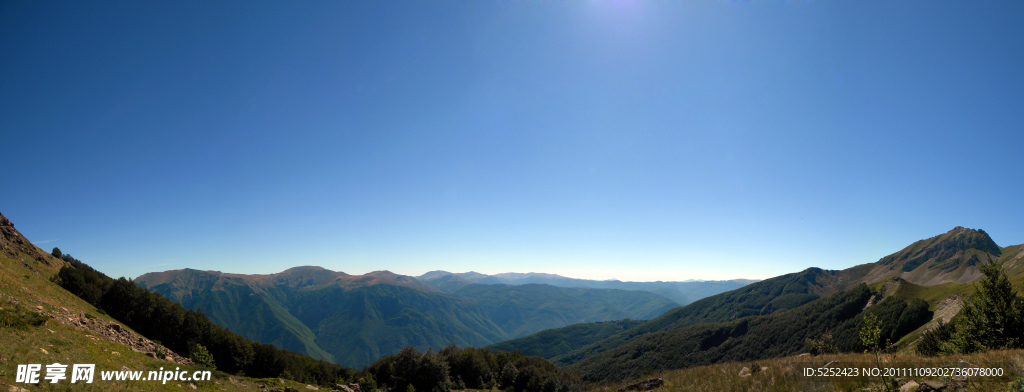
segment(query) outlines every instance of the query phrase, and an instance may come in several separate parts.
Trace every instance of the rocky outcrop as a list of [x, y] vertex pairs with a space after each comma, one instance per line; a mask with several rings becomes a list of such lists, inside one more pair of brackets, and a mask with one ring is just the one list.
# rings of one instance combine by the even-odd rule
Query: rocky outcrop
[[14, 227], [12, 223], [4, 216], [0, 213], [0, 250], [12, 257], [16, 257], [16, 251], [28, 242]]
[[86, 336], [92, 339], [103, 338], [120, 344], [134, 351], [144, 353], [155, 358], [178, 364], [192, 365], [193, 363], [190, 359], [183, 357], [163, 346], [158, 344], [124, 327], [120, 324], [104, 320], [81, 313], [75, 314], [62, 307], [48, 307], [38, 306], [37, 311], [61, 323], [92, 332], [92, 334]]
[[936, 381], [921, 381], [917, 389], [918, 392], [941, 391], [947, 389], [947, 386], [943, 383]]
[[653, 389], [660, 387], [664, 384], [664, 380], [661, 378], [656, 378], [628, 385], [624, 387], [619, 388], [617, 392], [623, 392], [636, 390], [637, 391], [645, 391]]
[[[41, 250], [26, 239], [13, 225], [13, 223], [0, 213], [0, 255], [16, 260], [20, 261], [22, 265], [33, 272], [38, 273], [37, 269], [27, 262], [31, 260], [35, 260], [44, 265], [51, 268], [58, 269], [65, 264], [63, 261]], [[27, 255], [31, 259], [26, 259], [23, 255], [19, 255], [19, 252]]]

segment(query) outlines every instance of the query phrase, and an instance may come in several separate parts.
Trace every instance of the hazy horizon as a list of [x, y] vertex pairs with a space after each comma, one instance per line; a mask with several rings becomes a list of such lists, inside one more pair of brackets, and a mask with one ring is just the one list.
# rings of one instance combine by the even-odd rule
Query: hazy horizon
[[381, 270], [416, 276], [429, 271], [542, 272], [582, 279], [636, 281], [762, 279], [809, 268], [840, 269], [870, 262], [958, 226], [986, 230], [1000, 247], [1024, 243], [1019, 175], [1024, 162], [1024, 2], [975, 3], [911, 1], [771, 3], [749, 2], [351, 2], [265, 3], [184, 1], [169, 3], [0, 3], [0, 146], [4, 147], [0, 209], [28, 239], [47, 250], [55, 246], [114, 277], [185, 268], [252, 274], [278, 272], [297, 265], [315, 265], [352, 274]]
[[[324, 269], [336, 272], [341, 272], [351, 275], [364, 275], [376, 272], [389, 272], [401, 275], [419, 278], [428, 273], [433, 272], [445, 272], [453, 274], [474, 273], [478, 273], [490, 276], [498, 276], [511, 274], [524, 275], [536, 274], [549, 275], [554, 275], [562, 278], [592, 280], [593, 281], [616, 281], [633, 283], [654, 282], [701, 282], [718, 281], [741, 280], [748, 280], [757, 281], [763, 279], [751, 279], [741, 278], [714, 280], [700, 279], [691, 279], [676, 281], [659, 280], [649, 281], [631, 281], [611, 278], [609, 279], [589, 279], [535, 271], [525, 272], [515, 272], [511, 271], [492, 273], [485, 273], [477, 271], [454, 271], [432, 270], [421, 273], [401, 273], [385, 269], [356, 273], [352, 273], [348, 271], [333, 270], [329, 268]], [[203, 271], [211, 271], [225, 273], [237, 274], [236, 272], [194, 268], [185, 268], [150, 271], [146, 273], [158, 273], [172, 271], [178, 271], [188, 269]], [[323, 268], [325, 267], [314, 265], [299, 265], [286, 268], [279, 271], [266, 273], [247, 273], [242, 275], [272, 275], [284, 272], [291, 268], [314, 267]], [[139, 278], [137, 276], [126, 278]]]

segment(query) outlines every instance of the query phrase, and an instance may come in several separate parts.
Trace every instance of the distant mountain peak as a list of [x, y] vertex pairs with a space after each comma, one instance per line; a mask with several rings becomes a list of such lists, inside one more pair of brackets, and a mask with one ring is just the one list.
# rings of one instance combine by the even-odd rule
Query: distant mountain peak
[[881, 258], [876, 264], [884, 268], [875, 268], [865, 280], [869, 282], [875, 282], [894, 277], [900, 277], [912, 283], [923, 285], [931, 285], [949, 282], [958, 282], [963, 283], [972, 281], [980, 275], [977, 264], [984, 262], [990, 257], [995, 260], [1002, 254], [1002, 250], [984, 230], [967, 228], [958, 226], [943, 234], [917, 241], [896, 253]]
[[435, 279], [446, 276], [453, 275], [455, 274], [447, 271], [441, 270], [433, 270], [435, 271], [430, 271], [416, 278], [423, 280], [430, 280]]
[[500, 273], [491, 275], [498, 278], [507, 280], [511, 281], [527, 279], [533, 278], [538, 279], [569, 279], [567, 278], [556, 274], [532, 272], [524, 273], [506, 272], [508, 273]]
[[327, 284], [350, 275], [343, 272], [332, 271], [318, 266], [297, 266], [278, 273], [265, 276], [272, 284], [294, 286], [318, 286]]

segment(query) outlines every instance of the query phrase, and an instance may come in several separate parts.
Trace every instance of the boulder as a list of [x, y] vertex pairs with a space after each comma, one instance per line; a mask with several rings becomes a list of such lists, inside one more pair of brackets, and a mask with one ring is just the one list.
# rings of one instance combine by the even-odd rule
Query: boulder
[[920, 381], [917, 391], [919, 392], [938, 391], [946, 390], [947, 386], [940, 382], [934, 381]]
[[631, 384], [624, 387], [618, 389], [619, 392], [631, 391], [634, 390], [641, 391], [645, 391], [653, 389], [660, 387], [664, 384], [664, 380], [661, 378], [655, 378], [651, 379], [637, 383]]

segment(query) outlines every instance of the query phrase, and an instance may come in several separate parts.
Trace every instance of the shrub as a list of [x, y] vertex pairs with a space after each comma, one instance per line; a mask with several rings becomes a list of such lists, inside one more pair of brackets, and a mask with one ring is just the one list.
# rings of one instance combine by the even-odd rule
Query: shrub
[[190, 359], [197, 365], [205, 368], [216, 369], [213, 356], [210, 353], [208, 349], [204, 346], [200, 344], [196, 344], [191, 351]]

